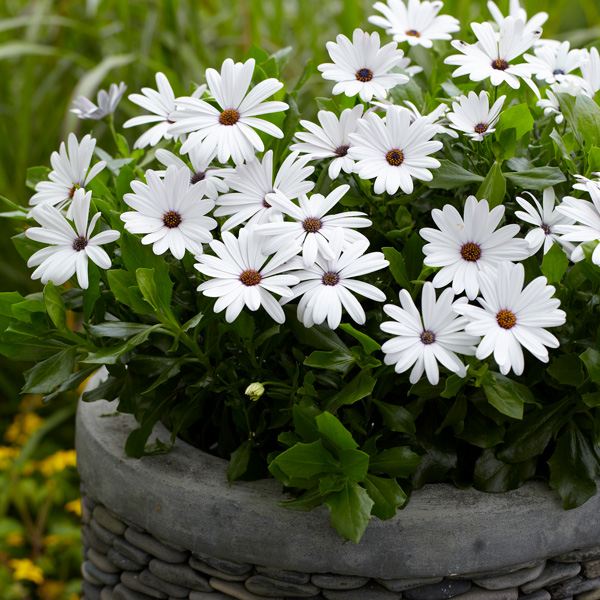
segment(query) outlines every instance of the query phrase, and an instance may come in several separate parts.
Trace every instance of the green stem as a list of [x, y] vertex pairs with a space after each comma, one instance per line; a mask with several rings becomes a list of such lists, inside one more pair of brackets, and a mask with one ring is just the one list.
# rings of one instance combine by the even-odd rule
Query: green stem
[[117, 134], [114, 125], [114, 117], [112, 113], [108, 115], [108, 125], [114, 142], [117, 149], [117, 152], [119, 146]]

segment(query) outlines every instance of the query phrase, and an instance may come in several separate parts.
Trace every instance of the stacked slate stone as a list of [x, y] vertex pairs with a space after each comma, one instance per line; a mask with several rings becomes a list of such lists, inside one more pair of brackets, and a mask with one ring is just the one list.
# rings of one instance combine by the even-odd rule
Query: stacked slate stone
[[600, 547], [575, 551], [548, 559], [495, 572], [415, 579], [380, 579], [332, 574], [312, 574], [238, 563], [188, 550], [157, 539], [134, 524], [124, 522], [84, 492], [82, 501], [83, 581], [83, 600], [289, 600], [301, 598], [312, 600], [418, 600], [594, 600], [600, 600]]

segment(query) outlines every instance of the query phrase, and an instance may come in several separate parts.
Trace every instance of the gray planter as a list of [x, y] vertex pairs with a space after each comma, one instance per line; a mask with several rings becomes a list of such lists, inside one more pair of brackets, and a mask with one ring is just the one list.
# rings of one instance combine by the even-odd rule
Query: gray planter
[[[556, 493], [540, 482], [530, 482], [518, 490], [503, 494], [486, 494], [445, 485], [429, 485], [414, 493], [407, 507], [390, 521], [372, 520], [360, 544], [345, 543], [330, 525], [326, 507], [307, 513], [289, 511], [276, 504], [285, 497], [278, 482], [271, 480], [226, 484], [226, 461], [206, 454], [179, 440], [171, 453], [137, 460], [125, 457], [123, 450], [128, 433], [137, 425], [131, 416], [114, 414], [115, 404], [102, 401], [90, 404], [80, 403], [77, 421], [78, 468], [83, 482], [84, 597], [90, 600], [132, 600], [186, 598], [193, 600], [257, 600], [263, 598], [326, 598], [330, 600], [398, 600], [403, 595], [409, 600], [442, 600], [454, 597], [466, 600], [510, 600], [526, 594], [529, 600], [600, 599], [600, 497], [595, 497], [578, 509], [563, 512]], [[159, 424], [153, 436], [167, 441], [168, 432]]]

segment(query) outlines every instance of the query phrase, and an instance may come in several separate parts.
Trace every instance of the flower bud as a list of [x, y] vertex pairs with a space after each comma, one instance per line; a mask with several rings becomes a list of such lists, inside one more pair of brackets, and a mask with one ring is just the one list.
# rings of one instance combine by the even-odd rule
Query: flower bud
[[264, 386], [260, 382], [256, 382], [251, 384], [246, 388], [245, 393], [252, 401], [256, 401], [264, 394], [265, 390]]

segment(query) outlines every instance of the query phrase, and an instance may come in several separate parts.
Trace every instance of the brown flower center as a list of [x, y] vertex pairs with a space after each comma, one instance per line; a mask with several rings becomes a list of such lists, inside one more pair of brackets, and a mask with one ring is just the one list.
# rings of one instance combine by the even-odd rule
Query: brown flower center
[[550, 227], [545, 223], [542, 223], [540, 226], [545, 235], [551, 235], [552, 232]]
[[491, 65], [493, 69], [498, 70], [505, 71], [509, 66], [508, 62], [506, 60], [502, 59], [497, 59], [493, 61]]
[[70, 188], [69, 195], [69, 199], [72, 199], [74, 196], [76, 190], [78, 186], [75, 183], [71, 189]]
[[386, 155], [386, 159], [389, 164], [393, 166], [400, 166], [404, 160], [404, 156], [403, 152], [397, 149], [394, 149], [389, 151]]
[[236, 110], [232, 109], [227, 109], [220, 114], [219, 118], [219, 122], [223, 125], [232, 126], [238, 122], [240, 118], [240, 114]]
[[257, 271], [249, 269], [241, 273], [239, 279], [244, 285], [249, 287], [258, 285], [262, 279], [261, 275]]
[[496, 318], [498, 325], [503, 328], [508, 330], [512, 328], [516, 323], [516, 319], [515, 314], [508, 310], [502, 310], [497, 313]]
[[170, 211], [165, 213], [163, 217], [163, 222], [166, 227], [170, 229], [175, 228], [179, 226], [182, 220], [180, 214], [174, 211]]
[[428, 345], [434, 343], [436, 338], [434, 333], [428, 330], [426, 331], [425, 331], [420, 335], [420, 339], [423, 344]]
[[328, 272], [323, 275], [322, 279], [322, 283], [327, 286], [334, 286], [338, 284], [340, 280], [338, 273], [334, 272]]
[[190, 182], [192, 185], [204, 180], [206, 175], [206, 172], [199, 172], [193, 174], [190, 179]]
[[322, 221], [317, 218], [306, 218], [302, 223], [304, 230], [308, 233], [316, 233], [321, 229], [322, 225]]
[[349, 145], [342, 145], [340, 146], [334, 150], [335, 155], [339, 157], [343, 157], [346, 156], [350, 147]]
[[420, 33], [419, 31], [412, 29], [406, 31], [406, 35], [419, 38], [421, 34]]
[[480, 246], [474, 243], [469, 242], [463, 245], [460, 252], [462, 257], [465, 261], [474, 262], [478, 260], [481, 256], [481, 250]]
[[368, 82], [372, 80], [373, 78], [373, 73], [370, 69], [364, 68], [362, 68], [357, 71], [355, 75], [357, 80], [361, 82]]
[[76, 238], [73, 242], [72, 247], [75, 251], [79, 252], [85, 249], [88, 244], [88, 240], [84, 237], [83, 236]]
[[484, 123], [480, 123], [475, 126], [474, 131], [479, 134], [481, 134], [488, 130], [488, 125]]

